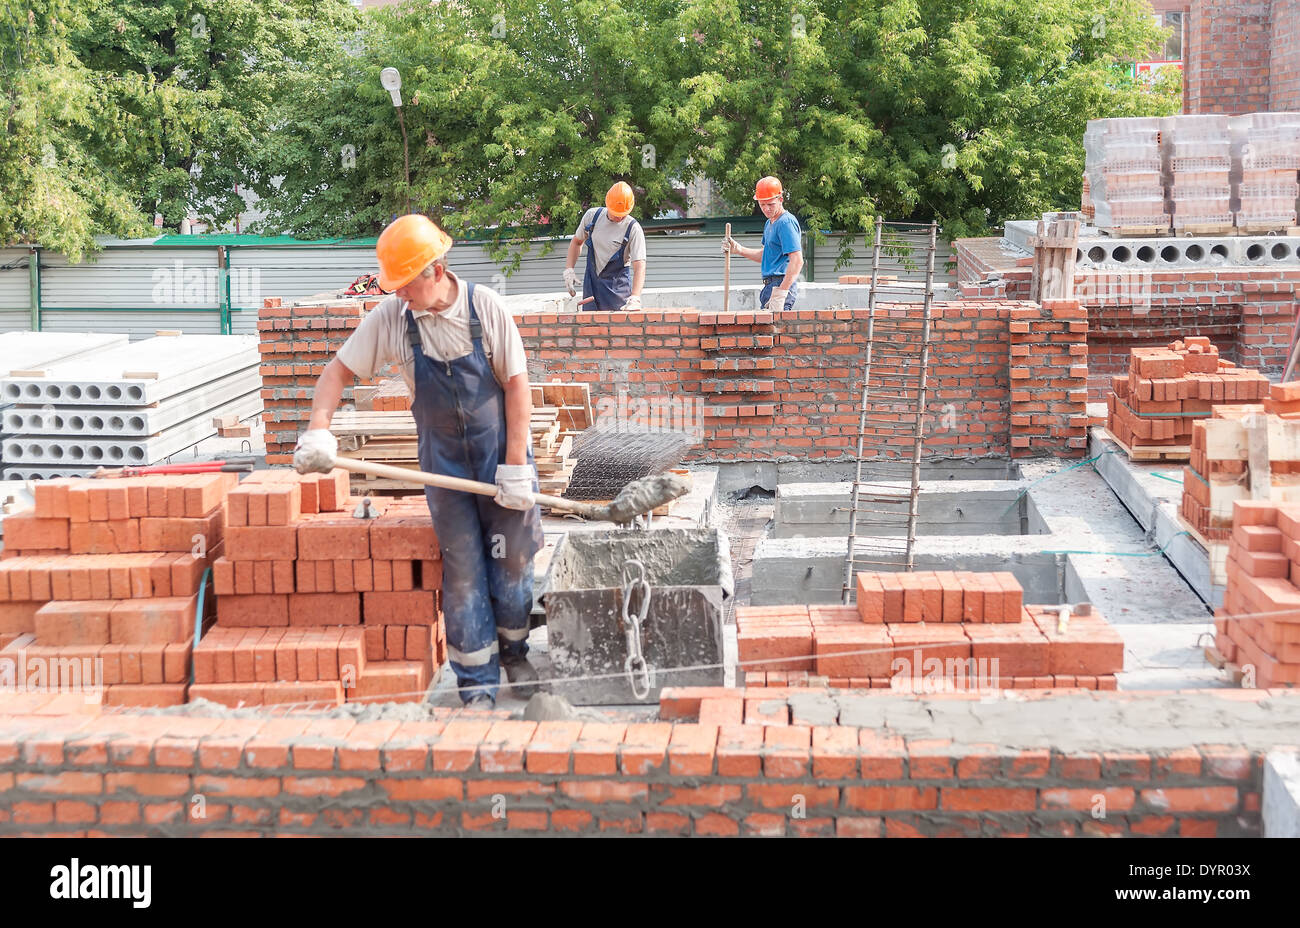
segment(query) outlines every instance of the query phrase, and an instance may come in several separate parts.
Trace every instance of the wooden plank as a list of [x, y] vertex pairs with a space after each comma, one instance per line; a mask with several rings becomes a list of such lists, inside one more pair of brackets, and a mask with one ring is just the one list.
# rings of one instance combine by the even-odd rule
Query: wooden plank
[[1190, 460], [1191, 445], [1147, 446], [1135, 445], [1131, 447], [1119, 439], [1107, 428], [1103, 426], [1103, 431], [1108, 439], [1112, 441], [1124, 451], [1131, 461], [1144, 462], [1156, 461], [1169, 462], [1180, 462]]
[[1247, 437], [1249, 475], [1251, 500], [1269, 500], [1272, 496], [1272, 487], [1270, 461], [1268, 419], [1259, 414], [1250, 414], [1243, 422]]

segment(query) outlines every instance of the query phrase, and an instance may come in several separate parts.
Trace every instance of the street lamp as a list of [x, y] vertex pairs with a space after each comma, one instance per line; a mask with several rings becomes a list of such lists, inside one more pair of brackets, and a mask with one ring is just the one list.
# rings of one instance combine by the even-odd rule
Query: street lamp
[[401, 77], [399, 71], [392, 67], [387, 67], [381, 70], [380, 80], [381, 84], [390, 94], [394, 106], [397, 110], [403, 138], [404, 152], [404, 164], [406, 188], [407, 213], [411, 213], [409, 191], [410, 186], [409, 169], [409, 148], [402, 109], [403, 104], [400, 92], [401, 84]]

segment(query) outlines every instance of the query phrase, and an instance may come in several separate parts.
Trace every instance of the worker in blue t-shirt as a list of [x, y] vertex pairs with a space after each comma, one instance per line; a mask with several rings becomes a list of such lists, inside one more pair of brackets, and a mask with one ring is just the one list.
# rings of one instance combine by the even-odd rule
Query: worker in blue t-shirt
[[803, 265], [800, 224], [795, 216], [784, 209], [782, 185], [776, 177], [763, 177], [757, 184], [754, 197], [767, 219], [764, 229], [761, 248], [742, 246], [733, 239], [724, 240], [722, 247], [723, 253], [731, 252], [760, 263], [764, 285], [760, 295], [760, 306], [767, 311], [793, 310], [798, 291], [797, 279]]

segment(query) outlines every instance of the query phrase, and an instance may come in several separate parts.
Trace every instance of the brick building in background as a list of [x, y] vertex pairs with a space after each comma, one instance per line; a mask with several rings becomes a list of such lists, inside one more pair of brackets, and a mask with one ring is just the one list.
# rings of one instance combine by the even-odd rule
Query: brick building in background
[[1251, 112], [1300, 110], [1300, 0], [1149, 0], [1159, 24], [1174, 31], [1166, 45], [1161, 64], [1178, 60], [1182, 63], [1184, 112], [1237, 114]]

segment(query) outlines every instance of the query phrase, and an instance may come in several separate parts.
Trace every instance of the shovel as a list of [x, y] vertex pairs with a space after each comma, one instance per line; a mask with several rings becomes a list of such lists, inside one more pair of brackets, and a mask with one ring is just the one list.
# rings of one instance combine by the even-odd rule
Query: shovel
[[[631, 523], [636, 516], [649, 512], [687, 493], [692, 486], [688, 476], [676, 474], [658, 474], [639, 479], [625, 486], [610, 503], [601, 504], [567, 499], [545, 494], [533, 494], [535, 501], [552, 509], [569, 512], [594, 521], [609, 521], [622, 526]], [[353, 472], [389, 479], [494, 497], [499, 489], [492, 484], [349, 458], [336, 458], [335, 466]]]

